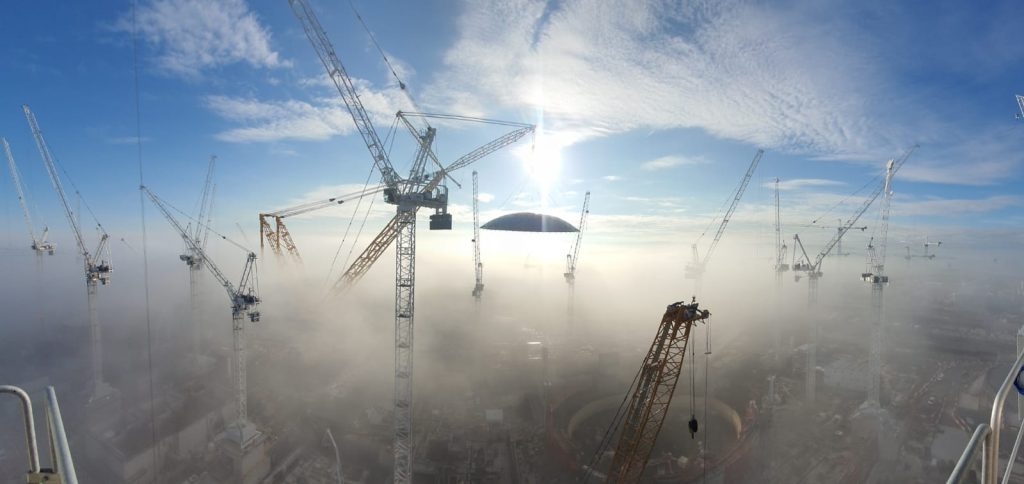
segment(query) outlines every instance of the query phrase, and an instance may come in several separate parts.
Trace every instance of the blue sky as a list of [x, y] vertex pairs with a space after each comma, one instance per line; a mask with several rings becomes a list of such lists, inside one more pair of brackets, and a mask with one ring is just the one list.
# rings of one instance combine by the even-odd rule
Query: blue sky
[[[731, 193], [758, 147], [767, 152], [735, 217], [739, 228], [761, 231], [770, 224], [771, 179], [782, 178], [784, 218], [794, 224], [808, 223], [880, 173], [887, 158], [916, 142], [922, 145], [896, 178], [892, 224], [914, 228], [906, 238], [965, 229], [1017, 233], [1023, 221], [1024, 121], [1015, 120], [1014, 94], [1024, 93], [1024, 48], [1015, 25], [1024, 15], [1020, 2], [994, 2], [982, 8], [961, 2], [685, 2], [656, 2], [491, 0], [487, 1], [354, 2], [406, 84], [417, 109], [536, 123], [544, 127], [532, 156], [529, 140], [478, 162], [486, 216], [517, 210], [548, 210], [574, 219], [586, 189], [594, 193], [592, 228], [599, 233], [667, 231], [664, 239], [685, 247]], [[286, 1], [223, 1], [141, 0], [138, 9], [138, 59], [144, 168], [147, 183], [162, 197], [188, 210], [196, 203], [208, 156], [218, 154], [216, 214], [219, 228], [230, 232], [239, 221], [254, 239], [256, 213], [361, 187], [370, 168], [368, 154]], [[9, 140], [38, 213], [67, 248], [72, 243], [19, 107], [31, 105], [52, 149], [109, 231], [128, 235], [138, 232], [138, 179], [130, 2], [40, 2], [8, 5], [0, 35], [0, 134]], [[314, 8], [382, 134], [395, 110], [410, 106], [346, 2], [313, 1]], [[450, 160], [503, 132], [492, 128], [440, 125], [437, 144], [440, 157]], [[0, 183], [6, 240], [21, 241], [23, 230], [12, 187]], [[545, 183], [529, 174], [529, 163], [554, 164], [556, 176]], [[469, 169], [455, 176], [465, 187], [452, 193], [454, 203], [469, 205]], [[306, 223], [334, 234], [339, 219], [325, 214]], [[824, 218], [847, 217], [861, 201], [855, 196]], [[405, 166], [409, 155], [395, 154], [395, 165]]]

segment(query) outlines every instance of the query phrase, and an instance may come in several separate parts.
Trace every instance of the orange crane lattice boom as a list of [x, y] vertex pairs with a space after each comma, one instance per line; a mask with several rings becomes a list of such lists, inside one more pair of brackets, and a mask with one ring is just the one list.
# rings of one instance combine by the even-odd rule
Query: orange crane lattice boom
[[698, 304], [694, 301], [689, 304], [678, 302], [668, 306], [660, 324], [658, 332], [644, 361], [634, 385], [609, 473], [607, 482], [622, 483], [634, 483], [639, 482], [668, 411], [671, 400], [682, 369], [688, 341], [693, 324], [710, 318], [710, 311], [698, 309]]

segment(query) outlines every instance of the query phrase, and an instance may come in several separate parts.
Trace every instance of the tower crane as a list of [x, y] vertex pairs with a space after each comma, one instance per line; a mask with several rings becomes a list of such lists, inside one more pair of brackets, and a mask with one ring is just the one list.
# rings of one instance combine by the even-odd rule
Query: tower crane
[[[283, 255], [282, 247], [296, 260], [301, 261], [301, 256], [283, 220], [285, 218], [303, 214], [338, 205], [370, 195], [377, 194], [384, 190], [383, 184], [357, 192], [333, 197], [327, 199], [309, 202], [276, 211], [259, 214], [259, 223], [261, 236], [260, 243], [261, 250], [268, 244], [276, 256]], [[274, 222], [274, 227], [270, 223], [271, 218]]]
[[[871, 193], [855, 213], [829, 241], [824, 246], [813, 261], [808, 260], [808, 264], [806, 268], [799, 269], [806, 272], [810, 280], [814, 280], [822, 275], [821, 268], [821, 264], [823, 260], [831, 251], [841, 239], [845, 233], [847, 233], [882, 192], [884, 188], [884, 181]], [[915, 150], [918, 146], [914, 145], [903, 153], [901, 157], [893, 161], [893, 174], [898, 171]]]
[[[292, 10], [347, 107], [382, 179], [385, 202], [396, 206], [396, 215], [382, 233], [372, 243], [368, 251], [377, 253], [371, 258], [360, 257], [356, 262], [364, 273], [391, 241], [396, 240], [395, 313], [395, 376], [394, 415], [395, 429], [393, 482], [400, 484], [412, 482], [412, 399], [415, 273], [415, 255], [416, 215], [419, 207], [433, 208], [436, 212], [430, 216], [430, 230], [451, 230], [451, 216], [447, 211], [448, 189], [441, 183], [449, 172], [484, 156], [533, 131], [533, 126], [519, 125], [517, 130], [486, 145], [433, 175], [425, 173], [427, 159], [441, 166], [431, 148], [437, 130], [429, 125], [421, 131], [414, 128], [403, 113], [397, 114], [416, 139], [418, 147], [408, 178], [401, 178], [389, 160], [388, 155], [360, 99], [354, 83], [347, 73], [307, 0], [288, 0]], [[360, 276], [348, 271], [341, 278], [351, 280]]]
[[781, 220], [779, 188], [779, 179], [775, 178], [774, 188], [775, 216], [775, 252], [776, 256], [775, 263], [775, 269], [778, 277], [781, 277], [781, 273], [789, 270], [790, 266], [785, 263], [788, 248], [782, 240], [781, 231]]
[[706, 266], [719, 242], [730, 219], [748, 185], [754, 171], [757, 165], [763, 156], [764, 151], [759, 149], [752, 160], [750, 165], [733, 196], [731, 203], [724, 215], [722, 220], [717, 229], [713, 239], [706, 252], [702, 260], [698, 257], [698, 251], [696, 242], [692, 246], [692, 251], [693, 259], [685, 269], [685, 277], [692, 279], [699, 279], [705, 270]]
[[889, 278], [885, 273], [885, 266], [887, 243], [887, 238], [892, 196], [891, 183], [895, 170], [895, 162], [891, 160], [887, 164], [885, 177], [883, 183], [883, 198], [880, 210], [881, 223], [878, 237], [879, 243], [875, 247], [873, 236], [869, 244], [867, 266], [866, 270], [861, 276], [863, 281], [871, 283], [872, 291], [871, 300], [876, 315], [871, 330], [871, 334], [869, 362], [869, 383], [867, 404], [869, 408], [879, 409], [880, 378], [882, 335], [882, 327], [884, 319], [884, 286], [889, 282]]
[[473, 204], [473, 231], [474, 257], [475, 284], [472, 293], [473, 296], [479, 304], [484, 287], [483, 280], [483, 272], [481, 259], [480, 246], [479, 207], [478, 172], [474, 170], [472, 174]]
[[567, 254], [566, 265], [566, 269], [563, 275], [569, 287], [569, 313], [570, 321], [573, 317], [574, 301], [575, 270], [577, 266], [582, 237], [586, 224], [589, 211], [590, 192], [586, 191], [576, 238], [570, 253]]
[[1024, 119], [1024, 96], [1020, 95], [1016, 95], [1016, 98], [1020, 112], [1015, 115], [1016, 119]]
[[[619, 409], [595, 456], [595, 461], [601, 457], [616, 433], [618, 438], [611, 466], [607, 474], [607, 483], [639, 483], [666, 416], [682, 369], [692, 327], [699, 322], [706, 322], [711, 314], [706, 308], [702, 310], [694, 299], [691, 303], [677, 302], [667, 307], [653, 342], [629, 390], [629, 407]], [[696, 421], [692, 420], [690, 425], [691, 431], [696, 432]], [[593, 474], [593, 461], [586, 476]]]
[[942, 242], [941, 241], [937, 242], [930, 242], [926, 241], [924, 244], [924, 258], [931, 259], [935, 257], [934, 253], [929, 254], [929, 250], [930, 246], [934, 245], [937, 247], [941, 246]]
[[[343, 291], [352, 287], [366, 274], [373, 265], [395, 240], [398, 234], [398, 221], [396, 216], [386, 225], [342, 275], [334, 285], [336, 290]], [[450, 164], [440, 171], [434, 174], [434, 178], [427, 185], [424, 190], [432, 189], [442, 182], [447, 174], [464, 167], [496, 151], [517, 141], [535, 131], [535, 126], [515, 123], [518, 128], [473, 150]], [[404, 118], [407, 113], [402, 113]]]
[[[204, 261], [202, 254], [192, 249], [192, 245], [186, 244], [186, 249], [184, 254], [179, 255], [179, 259], [185, 263], [189, 271], [190, 297], [190, 313], [192, 324], [190, 329], [193, 355], [199, 355], [200, 335], [200, 329], [198, 305], [200, 290], [200, 274]], [[209, 159], [208, 167], [201, 194], [198, 213], [193, 229], [189, 231], [190, 227], [186, 227], [188, 236], [196, 247], [205, 249], [208, 240], [210, 220], [214, 196], [213, 176], [217, 157], [213, 155]]]
[[248, 419], [247, 410], [245, 339], [244, 329], [246, 318], [251, 322], [260, 322], [258, 306], [261, 301], [258, 292], [256, 254], [249, 251], [237, 288], [207, 255], [204, 249], [171, 213], [167, 203], [154, 194], [147, 186], [139, 187], [160, 211], [185, 242], [191, 254], [197, 254], [203, 262], [202, 266], [208, 269], [225, 290], [231, 305], [233, 337], [234, 381], [236, 412], [235, 422], [228, 426], [229, 434], [234, 438], [233, 432], [237, 432], [238, 444], [244, 448], [246, 443], [256, 436], [257, 431]]
[[37, 238], [35, 231], [27, 204], [27, 200], [24, 192], [23, 185], [20, 174], [6, 138], [0, 137], [0, 143], [2, 143], [4, 151], [6, 155], [9, 169], [12, 179], [30, 236], [32, 240], [31, 248], [39, 254], [46, 252], [50, 255], [55, 254], [55, 245], [47, 240], [48, 228], [44, 227], [43, 233]]
[[98, 319], [95, 304], [97, 284], [104, 285], [109, 284], [112, 268], [109, 259], [108, 235], [101, 225], [97, 223], [100, 237], [95, 249], [91, 253], [86, 245], [77, 220], [65, 193], [56, 169], [53, 158], [34, 115], [28, 105], [22, 105], [23, 111], [54, 189], [60, 200], [75, 239], [78, 250], [84, 260], [84, 266], [90, 331], [92, 392], [90, 402], [108, 401], [116, 396], [116, 391], [104, 381], [102, 362], [102, 346], [101, 329]]

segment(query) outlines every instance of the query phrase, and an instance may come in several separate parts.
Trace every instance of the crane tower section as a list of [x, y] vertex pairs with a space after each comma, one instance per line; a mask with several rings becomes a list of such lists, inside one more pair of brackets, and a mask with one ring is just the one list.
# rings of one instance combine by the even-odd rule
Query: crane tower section
[[474, 261], [475, 283], [472, 294], [476, 301], [480, 301], [484, 287], [482, 265], [480, 249], [479, 201], [478, 176], [478, 172], [474, 170], [472, 174], [473, 206], [473, 229]]

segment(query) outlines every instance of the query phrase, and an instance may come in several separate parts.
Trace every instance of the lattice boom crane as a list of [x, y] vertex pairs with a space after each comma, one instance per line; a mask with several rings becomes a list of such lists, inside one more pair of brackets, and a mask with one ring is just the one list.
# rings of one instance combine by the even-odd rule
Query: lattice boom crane
[[696, 323], [709, 320], [710, 312], [699, 308], [695, 300], [690, 303], [678, 302], [668, 306], [661, 321], [657, 334], [641, 367], [638, 376], [630, 390], [629, 405], [621, 421], [621, 428], [611, 467], [606, 480], [613, 483], [638, 483], [645, 469], [652, 449], [668, 413], [669, 408], [683, 365], [691, 329]]
[[0, 143], [2, 143], [5, 154], [7, 158], [9, 170], [17, 193], [19, 204], [22, 209], [27, 228], [32, 241], [31, 248], [39, 254], [46, 252], [50, 255], [55, 254], [55, 245], [47, 240], [48, 228], [44, 227], [43, 233], [37, 238], [28, 206], [20, 174], [6, 138], [0, 137]]
[[694, 259], [688, 266], [685, 272], [688, 278], [698, 278], [703, 272], [714, 251], [721, 239], [725, 229], [729, 222], [738, 204], [748, 185], [753, 173], [762, 157], [765, 151], [759, 149], [755, 155], [737, 189], [734, 193], [732, 201], [716, 231], [714, 237], [703, 258], [698, 260], [698, 255], [696, 243], [692, 246]]

